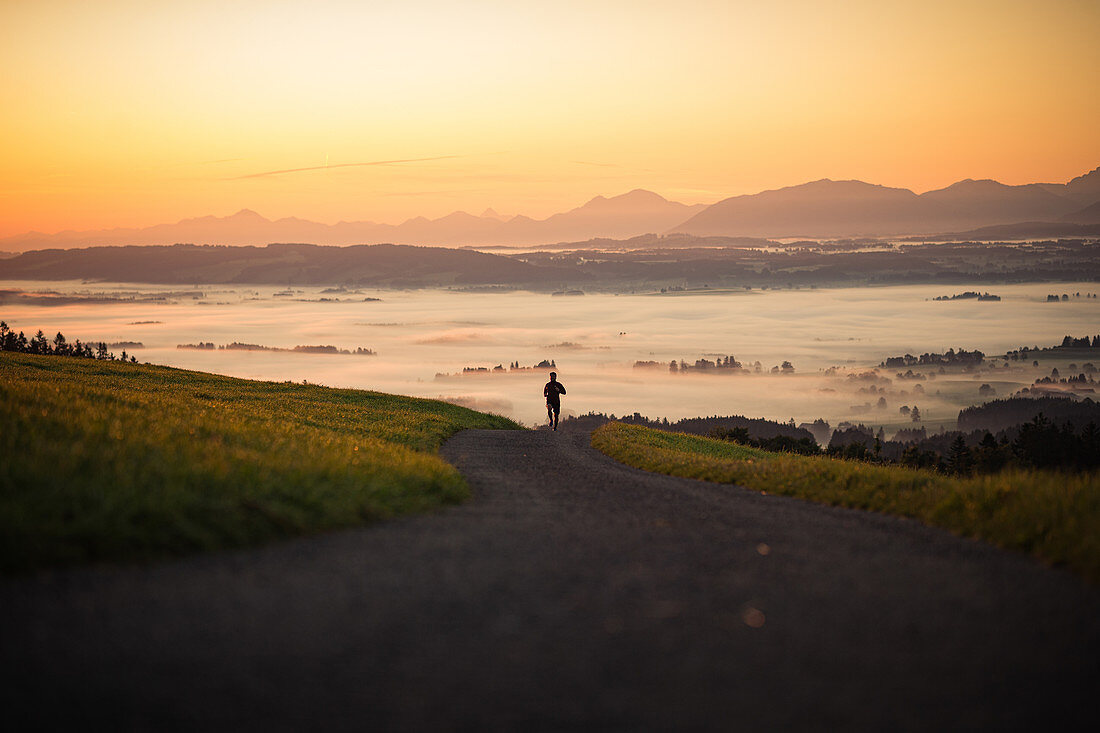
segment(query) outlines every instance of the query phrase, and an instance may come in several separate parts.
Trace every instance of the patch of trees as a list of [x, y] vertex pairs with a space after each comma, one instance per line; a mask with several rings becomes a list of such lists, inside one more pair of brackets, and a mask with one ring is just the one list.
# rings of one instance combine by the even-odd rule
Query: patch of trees
[[718, 416], [686, 418], [671, 424], [674, 431], [707, 436], [714, 433], [716, 429], [726, 429], [745, 428], [754, 439], [768, 439], [778, 437], [785, 437], [797, 440], [808, 439], [813, 440], [813, 434], [808, 430], [796, 426], [793, 420], [781, 422], [759, 418], [750, 418], [739, 416]]
[[1037, 398], [1015, 397], [990, 401], [981, 405], [964, 408], [958, 415], [958, 430], [965, 432], [979, 430], [996, 432], [1034, 420], [1040, 413], [1057, 424], [1071, 422], [1082, 425], [1094, 421], [1100, 424], [1100, 403], [1089, 398], [1079, 400], [1068, 397], [1045, 396]]
[[1096, 335], [1090, 338], [1086, 337], [1076, 338], [1066, 335], [1060, 345], [1063, 348], [1100, 348], [1100, 335]]
[[797, 427], [800, 429], [806, 430], [811, 433], [817, 442], [824, 443], [828, 441], [833, 431], [831, 425], [822, 418], [818, 418], [811, 423], [807, 422], [800, 423]]
[[1083, 372], [1067, 377], [1062, 377], [1058, 369], [1054, 368], [1049, 376], [1039, 378], [1035, 380], [1031, 389], [1024, 388], [1020, 394], [1028, 394], [1056, 392], [1091, 393], [1096, 392], [1094, 387], [1096, 383], [1091, 374], [1087, 375]]
[[980, 301], [1000, 301], [1001, 297], [987, 292], [983, 293], [972, 291], [965, 291], [965, 292], [948, 296], [939, 296], [932, 299], [935, 301], [949, 301], [973, 299]]
[[[544, 359], [539, 362], [531, 366], [522, 366], [518, 360], [510, 363], [507, 369], [509, 371], [529, 371], [543, 369], [552, 369], [557, 368], [556, 361], [553, 359], [548, 360]], [[499, 364], [492, 371], [505, 371], [503, 365]]]
[[[464, 375], [475, 374], [517, 372], [526, 372], [557, 368], [556, 361], [552, 359], [548, 360], [545, 359], [532, 366], [521, 366], [518, 361], [510, 362], [507, 368], [501, 363], [491, 367], [478, 366], [478, 367], [467, 366], [463, 368], [460, 374]], [[439, 379], [452, 377], [457, 375], [439, 372], [435, 374], [435, 378]]]
[[976, 366], [982, 363], [985, 356], [983, 352], [977, 350], [971, 351], [950, 349], [942, 354], [932, 353], [926, 353], [919, 356], [908, 354], [901, 356], [890, 357], [879, 364], [881, 368], [899, 368], [917, 366]]
[[[889, 377], [882, 376], [875, 370], [868, 371], [846, 375], [847, 380], [854, 383], [861, 382], [870, 382], [872, 386], [876, 384], [889, 385], [893, 382]], [[831, 367], [823, 373], [829, 375], [833, 375], [837, 374], [839, 370], [835, 367]]]
[[1079, 429], [1070, 422], [1059, 424], [1040, 414], [1031, 420], [996, 432], [985, 430], [951, 431], [933, 435], [911, 431], [899, 431], [894, 440], [884, 440], [881, 428], [877, 435], [863, 425], [836, 432], [825, 453], [834, 457], [933, 470], [960, 476], [996, 472], [1008, 467], [1071, 470], [1090, 470], [1100, 467], [1100, 429], [1093, 420]]
[[963, 476], [997, 472], [1008, 467], [1068, 470], [1089, 470], [1100, 468], [1100, 428], [1094, 420], [1077, 429], [1073, 423], [1058, 424], [1039, 413], [1033, 420], [996, 432], [977, 430], [969, 432], [952, 431], [930, 436], [923, 431], [902, 430], [895, 437], [903, 440], [885, 440], [881, 428], [877, 434], [865, 426], [859, 425], [836, 431], [825, 451], [807, 451], [808, 456], [819, 452], [837, 458], [883, 464], [895, 464], [913, 468], [929, 469], [952, 475]]
[[[1048, 294], [1046, 298], [1046, 302], [1056, 302], [1067, 301], [1070, 299], [1070, 295], [1064, 292], [1060, 297], [1056, 294]], [[1096, 298], [1098, 295], [1091, 293], [1087, 293], [1083, 296], [1087, 299]], [[1075, 292], [1072, 297], [1081, 299], [1082, 295], [1080, 292]]]
[[52, 341], [47, 339], [42, 331], [38, 330], [32, 338], [28, 339], [22, 330], [17, 334], [9, 328], [6, 322], [0, 321], [0, 350], [22, 353], [57, 356], [67, 356], [103, 360], [137, 362], [136, 357], [130, 356], [123, 350], [118, 358], [109, 350], [105, 341], [97, 344], [83, 343], [78, 339], [70, 343], [59, 331]]
[[299, 345], [292, 348], [291, 351], [301, 353], [313, 353], [330, 354], [351, 355], [370, 356], [377, 354], [374, 350], [363, 347], [358, 347], [354, 350], [340, 349], [331, 345]]
[[838, 458], [868, 461], [874, 460], [881, 461], [882, 457], [883, 437], [881, 427], [878, 434], [873, 433], [870, 429], [862, 425], [841, 427], [834, 431], [827, 448], [817, 451]]
[[1005, 356], [1012, 361], [1024, 361], [1031, 359], [1040, 354], [1055, 352], [1059, 349], [1071, 349], [1100, 348], [1100, 335], [1077, 337], [1066, 335], [1060, 344], [1051, 347], [1041, 348], [1036, 345], [1031, 347], [1023, 346], [1016, 350], [1008, 351]]
[[330, 345], [300, 345], [290, 348], [274, 347], [248, 343], [236, 342], [215, 347], [213, 342], [201, 342], [197, 344], [180, 344], [175, 348], [189, 350], [215, 350], [248, 351], [265, 351], [326, 354], [371, 356], [376, 355], [375, 351], [361, 346], [353, 350], [343, 349]]
[[[718, 356], [715, 360], [704, 358], [697, 359], [694, 363], [690, 363], [685, 359], [678, 361], [674, 360], [668, 364], [670, 373], [686, 373], [690, 372], [703, 373], [724, 373], [745, 374], [752, 373], [759, 374], [765, 371], [761, 362], [757, 361], [750, 365], [744, 365], [731, 355]], [[772, 366], [767, 373], [776, 374], [792, 374], [796, 370], [790, 361], [783, 361], [781, 365]]]
[[822, 451], [813, 437], [794, 438], [786, 435], [779, 435], [769, 438], [753, 438], [746, 427], [726, 428], [715, 428], [709, 436], [716, 438], [776, 452], [786, 452], [804, 455], [815, 455]]
[[911, 408], [907, 405], [904, 405], [899, 408], [899, 415], [909, 417], [913, 423], [917, 423], [922, 420], [922, 416], [920, 412], [919, 407], [915, 405]]
[[1094, 421], [1077, 428], [1070, 421], [1059, 425], [1040, 413], [1033, 420], [999, 432], [975, 431], [968, 433], [953, 431], [905, 446], [895, 462], [912, 467], [931, 468], [955, 475], [966, 475], [997, 472], [1007, 467], [1070, 470], [1092, 470], [1100, 467], [1100, 429]]
[[[713, 360], [703, 358], [697, 359], [693, 364], [682, 358], [679, 362], [673, 360], [669, 365], [669, 370], [672, 374], [677, 372], [727, 370], [736, 372], [745, 371], [745, 366], [731, 355], [727, 355]], [[762, 365], [758, 370], [762, 370]]]
[[912, 442], [916, 442], [927, 438], [927, 429], [923, 426], [919, 428], [904, 428], [900, 429], [894, 434], [893, 441], [905, 443]]
[[644, 426], [655, 429], [704, 436], [714, 436], [718, 430], [728, 430], [744, 429], [753, 440], [768, 440], [776, 438], [784, 438], [797, 442], [805, 440], [814, 441], [813, 433], [804, 428], [795, 426], [793, 420], [785, 423], [761, 418], [749, 418], [742, 416], [718, 416], [687, 418], [672, 422], [665, 418], [652, 420], [638, 413], [618, 417], [601, 413], [589, 413], [582, 415], [568, 418], [571, 427], [593, 429], [607, 422], [616, 421]]

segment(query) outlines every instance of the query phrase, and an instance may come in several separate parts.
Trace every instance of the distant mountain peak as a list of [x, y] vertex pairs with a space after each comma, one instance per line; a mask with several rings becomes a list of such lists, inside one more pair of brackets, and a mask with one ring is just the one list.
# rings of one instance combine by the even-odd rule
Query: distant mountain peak
[[981, 189], [1004, 189], [1011, 187], [992, 179], [977, 179], [967, 178], [954, 183], [941, 190]]
[[479, 218], [465, 211], [458, 210], [432, 221], [434, 223], [451, 223], [466, 222], [470, 220], [474, 220]]
[[636, 188], [628, 192], [615, 197], [617, 199], [641, 199], [667, 201], [667, 199], [652, 191], [640, 188]]
[[876, 197], [901, 195], [916, 196], [908, 189], [895, 188], [854, 179], [838, 180], [825, 178], [805, 183], [732, 198], [724, 200], [747, 199], [762, 196], [772, 199], [803, 199], [807, 197], [829, 199], [840, 197], [844, 198], [854, 196], [872, 196]]
[[581, 206], [579, 210], [597, 209], [610, 207], [617, 208], [625, 206], [634, 207], [654, 207], [659, 208], [671, 206], [681, 206], [651, 191], [638, 188], [623, 194], [610, 197], [599, 195], [594, 197]]
[[909, 190], [889, 187], [881, 184], [875, 184], [856, 179], [838, 179], [824, 178], [801, 184], [774, 189], [773, 191], [825, 190], [838, 191], [849, 191], [853, 190], [866, 191], [877, 190], [896, 191]]
[[673, 202], [654, 192], [646, 189], [636, 188], [624, 194], [612, 197], [609, 201], [638, 205], [665, 206]]

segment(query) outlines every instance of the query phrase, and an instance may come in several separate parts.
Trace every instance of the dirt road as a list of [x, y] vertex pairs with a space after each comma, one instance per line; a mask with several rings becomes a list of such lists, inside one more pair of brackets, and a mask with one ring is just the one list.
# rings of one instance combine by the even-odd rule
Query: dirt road
[[648, 474], [617, 464], [589, 448], [584, 433], [466, 431], [449, 441], [442, 453], [470, 479], [475, 500], [444, 512], [242, 552], [212, 555], [144, 568], [94, 568], [0, 583], [0, 645], [10, 680], [0, 695], [9, 717], [31, 716], [41, 729], [95, 721], [121, 729], [284, 730], [898, 730], [1051, 728], [1074, 720], [1100, 686], [1100, 592], [1066, 572], [905, 520], [757, 494], [746, 490]]

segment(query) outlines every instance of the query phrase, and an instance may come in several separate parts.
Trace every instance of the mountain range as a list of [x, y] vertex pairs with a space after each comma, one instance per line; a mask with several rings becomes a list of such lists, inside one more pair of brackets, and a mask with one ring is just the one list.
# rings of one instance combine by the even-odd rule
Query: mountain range
[[1067, 222], [1083, 224], [1100, 223], [1100, 167], [1065, 184], [1031, 184], [1011, 186], [991, 180], [966, 180], [918, 195], [911, 190], [870, 184], [860, 181], [835, 181], [826, 179], [751, 195], [731, 197], [715, 203], [674, 228], [673, 232], [700, 235], [728, 235], [771, 237], [837, 237], [930, 234], [1025, 222]]
[[0, 239], [0, 250], [21, 251], [49, 248], [187, 243], [241, 245], [287, 242], [323, 244], [386, 243], [445, 246], [536, 245], [601, 238], [625, 239], [651, 233], [780, 238], [791, 237], [821, 238], [933, 234], [1028, 222], [1100, 224], [1100, 167], [1063, 184], [1039, 183], [1009, 186], [992, 180], [965, 180], [925, 194], [852, 180], [846, 181], [821, 180], [754, 194], [729, 197], [710, 205], [685, 205], [640, 188], [612, 198], [598, 196], [579, 207], [540, 220], [521, 215], [506, 218], [489, 209], [479, 216], [459, 211], [437, 219], [417, 217], [396, 225], [357, 221], [329, 225], [293, 217], [270, 220], [247, 208], [227, 217], [206, 216], [143, 228], [121, 228], [92, 231], [66, 231], [55, 234], [32, 232]]
[[597, 196], [580, 207], [539, 220], [521, 215], [505, 218], [490, 209], [478, 216], [459, 211], [437, 219], [417, 217], [396, 225], [367, 222], [341, 222], [329, 225], [293, 217], [270, 220], [251, 210], [245, 209], [226, 217], [205, 216], [144, 228], [121, 228], [93, 231], [67, 231], [49, 235], [36, 232], [0, 239], [0, 250], [26, 251], [45, 248], [192, 243], [239, 245], [290, 242], [324, 244], [387, 243], [444, 246], [521, 244], [526, 245], [582, 240], [598, 237], [621, 239], [651, 232], [664, 232], [705, 208], [703, 204], [691, 206], [667, 200], [657, 194], [641, 189], [610, 198]]

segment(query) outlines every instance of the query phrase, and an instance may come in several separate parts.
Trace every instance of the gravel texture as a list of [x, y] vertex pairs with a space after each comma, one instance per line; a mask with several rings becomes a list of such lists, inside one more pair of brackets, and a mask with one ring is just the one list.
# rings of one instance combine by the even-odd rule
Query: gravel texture
[[12, 579], [0, 583], [0, 648], [8, 678], [0, 687], [4, 719], [42, 730], [97, 724], [119, 730], [862, 730], [1057, 729], [1095, 717], [1094, 695], [1100, 688], [1100, 593], [1073, 574], [903, 519], [817, 505], [725, 486], [649, 474], [617, 464], [588, 447], [587, 433], [465, 431], [446, 444], [442, 455], [463, 470], [474, 490], [474, 501], [439, 513], [261, 548], [144, 567], [102, 567]]

